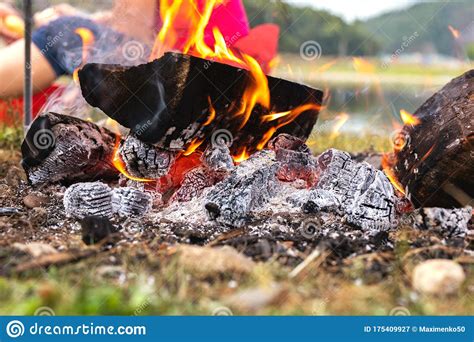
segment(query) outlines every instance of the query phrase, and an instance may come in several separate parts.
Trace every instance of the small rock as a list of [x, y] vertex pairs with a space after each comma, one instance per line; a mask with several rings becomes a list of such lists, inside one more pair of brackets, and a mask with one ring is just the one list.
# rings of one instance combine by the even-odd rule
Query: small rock
[[33, 257], [35, 258], [44, 255], [57, 253], [57, 250], [53, 247], [47, 244], [35, 242], [25, 244], [19, 243], [15, 243], [11, 246], [16, 249], [29, 254]]
[[17, 187], [21, 184], [22, 180], [26, 182], [26, 176], [23, 170], [18, 167], [14, 166], [11, 166], [7, 172], [5, 179], [7, 184], [12, 187]]
[[457, 263], [451, 260], [443, 259], [431, 259], [418, 264], [413, 271], [412, 282], [414, 289], [422, 293], [437, 295], [445, 295], [455, 293], [459, 288], [465, 279], [464, 269]]
[[0, 207], [0, 216], [10, 216], [18, 214], [22, 214], [23, 212], [20, 208], [8, 207]]
[[246, 257], [233, 248], [228, 246], [216, 248], [185, 245], [179, 245], [177, 251], [179, 256], [178, 259], [179, 264], [183, 266], [185, 270], [193, 274], [204, 278], [227, 273], [232, 274], [248, 274], [253, 270], [255, 263], [250, 259]]
[[283, 296], [287, 291], [279, 285], [264, 287], [260, 287], [245, 289], [229, 297], [224, 302], [230, 306], [238, 308], [243, 311], [256, 311], [264, 308], [269, 305], [277, 303]]
[[36, 207], [38, 208], [33, 208], [29, 213], [28, 218], [30, 222], [34, 225], [39, 226], [43, 225], [47, 222], [48, 214], [47, 210], [44, 208]]
[[82, 239], [84, 243], [88, 245], [97, 243], [106, 238], [113, 233], [115, 233], [117, 230], [111, 223], [108, 218], [95, 216], [90, 216], [83, 218], [80, 222], [82, 230]]
[[23, 202], [26, 207], [31, 209], [34, 208], [41, 207], [47, 204], [49, 199], [45, 196], [40, 194], [34, 193], [30, 193], [32, 194], [29, 194], [23, 198]]

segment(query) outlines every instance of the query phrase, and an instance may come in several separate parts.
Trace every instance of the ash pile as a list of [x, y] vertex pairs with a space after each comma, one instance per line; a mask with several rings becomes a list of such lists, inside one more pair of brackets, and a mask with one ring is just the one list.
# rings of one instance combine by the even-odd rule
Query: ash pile
[[[391, 233], [404, 226], [414, 230], [435, 232], [447, 241], [462, 241], [467, 237], [472, 213], [472, 186], [460, 189], [459, 184], [472, 184], [473, 163], [464, 163], [452, 179], [452, 184], [446, 184], [446, 167], [472, 154], [471, 133], [462, 130], [462, 135], [439, 133], [442, 137], [433, 148], [421, 138], [410, 142], [395, 154], [394, 173], [352, 157], [348, 152], [330, 149], [314, 157], [305, 142], [311, 133], [321, 107], [322, 91], [268, 76], [272, 109], [255, 106], [243, 122], [236, 122], [237, 100], [241, 98], [248, 71], [217, 63], [210, 66], [202, 59], [176, 54], [167, 54], [159, 60], [133, 68], [87, 64], [79, 74], [83, 93], [89, 104], [102, 110], [129, 130], [124, 137], [88, 121], [50, 112], [37, 117], [22, 144], [23, 166], [31, 186], [41, 189], [50, 184], [62, 184], [62, 206], [50, 209], [72, 221], [81, 221], [88, 236], [95, 229], [120, 233], [132, 221], [147, 238], [165, 241], [205, 244], [242, 244], [251, 249], [261, 241], [272, 241], [274, 246], [285, 242], [314, 246], [322, 242], [335, 246], [345, 245], [343, 254], [361, 253], [393, 247]], [[444, 101], [446, 92], [459, 93], [462, 99], [473, 97], [473, 73], [469, 72], [449, 83], [415, 112], [421, 123], [417, 127], [406, 128], [406, 134], [425, 136], [430, 127], [432, 108]], [[472, 118], [473, 106], [458, 100], [461, 115], [449, 112], [459, 121]], [[206, 77], [191, 77], [192, 84], [176, 83], [180, 77], [189, 77], [203, 68], [210, 68]], [[225, 82], [226, 96], [221, 96], [210, 82]], [[148, 78], [151, 72], [158, 76], [157, 82], [139, 83], [137, 78]], [[163, 94], [171, 95], [179, 96], [166, 107], [163, 103]], [[168, 65], [174, 65], [174, 75], [161, 75]], [[243, 77], [239, 86], [232, 87], [234, 79]], [[141, 97], [126, 95], [136, 89]], [[151, 119], [145, 108], [154, 108]], [[459, 126], [449, 127], [443, 129], [455, 130]], [[196, 99], [190, 107], [189, 98]]]
[[[122, 140], [112, 139], [113, 133], [89, 123], [52, 113], [47, 113], [41, 117], [49, 122], [48, 126], [53, 138], [49, 154], [40, 155], [27, 146], [36, 146], [32, 140], [40, 138], [41, 129], [30, 130], [24, 144], [24, 166], [30, 183], [37, 187], [59, 182], [67, 188], [62, 196], [62, 205], [54, 208], [61, 211], [71, 220], [81, 222], [90, 236], [90, 230], [106, 226], [109, 232], [121, 231], [132, 221], [149, 233], [166, 241], [204, 244], [222, 240], [230, 244], [267, 241], [278, 242], [291, 241], [302, 244], [313, 245], [323, 241], [332, 245], [344, 241], [365, 251], [393, 247], [388, 236], [399, 224], [408, 222], [414, 229], [425, 230], [435, 229], [447, 238], [462, 238], [466, 235], [471, 214], [471, 208], [457, 209], [425, 208], [412, 211], [406, 198], [396, 191], [384, 172], [366, 162], [355, 161], [347, 152], [330, 149], [315, 157], [302, 139], [283, 133], [270, 140], [266, 148], [254, 153], [247, 159], [238, 163], [233, 160], [227, 139], [218, 136], [203, 150], [184, 157], [180, 152], [165, 150], [143, 142], [132, 133]], [[74, 132], [81, 132], [80, 145], [66, 148], [79, 139]], [[54, 177], [39, 176], [54, 173]], [[95, 134], [87, 133], [88, 128]]]

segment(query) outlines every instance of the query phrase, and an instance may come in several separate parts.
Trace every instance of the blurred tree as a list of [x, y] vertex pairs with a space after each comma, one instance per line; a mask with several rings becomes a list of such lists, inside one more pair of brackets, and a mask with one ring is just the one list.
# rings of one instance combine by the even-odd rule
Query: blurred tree
[[377, 53], [378, 49], [378, 44], [374, 39], [370, 38], [365, 26], [358, 22], [351, 24], [347, 23], [339, 17], [323, 10], [319, 10], [309, 7], [292, 6], [280, 0], [244, 0], [245, 5], [250, 23], [252, 27], [265, 23], [274, 23], [280, 26], [281, 32], [279, 45], [280, 51], [297, 53], [304, 42], [310, 40], [318, 42], [322, 49], [323, 55], [364, 55]]

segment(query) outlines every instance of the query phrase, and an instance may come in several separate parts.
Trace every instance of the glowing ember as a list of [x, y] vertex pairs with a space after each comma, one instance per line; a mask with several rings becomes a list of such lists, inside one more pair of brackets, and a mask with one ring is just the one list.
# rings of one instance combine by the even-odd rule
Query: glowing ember
[[88, 57], [90, 47], [94, 44], [94, 36], [92, 31], [86, 28], [79, 27], [81, 28], [77, 28], [74, 32], [79, 35], [82, 41], [82, 54], [81, 65], [73, 71], [73, 79], [76, 84], [79, 84], [78, 69], [79, 71], [80, 67], [84, 65]]
[[450, 25], [448, 25], [448, 28], [452, 35], [455, 39], [459, 39], [460, 35], [460, 32], [456, 29], [454, 28]]
[[113, 157], [112, 162], [115, 168], [128, 179], [140, 182], [149, 182], [153, 181], [152, 179], [140, 178], [130, 175], [126, 168], [125, 164], [121, 158], [119, 150], [121, 137], [119, 136], [121, 135], [116, 134], [116, 140], [114, 148]]
[[401, 109], [400, 112], [400, 116], [404, 124], [413, 126], [417, 125], [421, 122], [420, 119], [419, 119], [412, 114], [403, 109]]

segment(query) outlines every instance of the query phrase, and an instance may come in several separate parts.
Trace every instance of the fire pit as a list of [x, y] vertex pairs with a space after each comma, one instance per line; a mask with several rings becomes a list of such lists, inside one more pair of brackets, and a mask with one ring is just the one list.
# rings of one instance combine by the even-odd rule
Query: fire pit
[[[392, 172], [386, 173], [365, 162], [357, 162], [346, 152], [331, 149], [315, 157], [305, 143], [315, 124], [322, 100], [322, 92], [302, 85], [267, 76], [269, 95], [268, 104], [246, 103], [248, 88], [255, 90], [255, 75], [249, 70], [176, 53], [169, 53], [158, 60], [134, 67], [112, 65], [88, 64], [79, 73], [83, 95], [90, 104], [99, 108], [130, 130], [125, 138], [89, 122], [55, 113], [45, 113], [37, 119], [29, 131], [22, 147], [24, 167], [31, 185], [59, 182], [68, 186], [63, 199], [66, 214], [76, 219], [87, 219], [85, 225], [89, 226], [97, 220], [110, 219], [115, 224], [126, 218], [134, 217], [161, 227], [161, 232], [175, 241], [189, 241], [191, 237], [204, 244], [237, 231], [239, 236], [299, 242], [307, 242], [341, 235], [367, 244], [367, 248], [375, 248], [381, 236], [405, 221], [417, 229], [436, 229], [446, 238], [464, 238], [472, 209], [430, 208], [414, 211], [410, 201], [410, 192], [404, 192]], [[468, 73], [448, 85], [419, 109], [424, 111], [446, 91], [454, 91], [458, 86], [472, 92], [472, 73]], [[416, 162], [420, 170], [431, 160], [428, 156], [417, 157]], [[437, 142], [450, 147], [452, 139]], [[437, 202], [435, 197], [428, 202], [436, 207]], [[417, 192], [414, 203], [422, 203]], [[399, 166], [403, 152], [397, 154]], [[419, 120], [428, 120], [428, 113]]]

